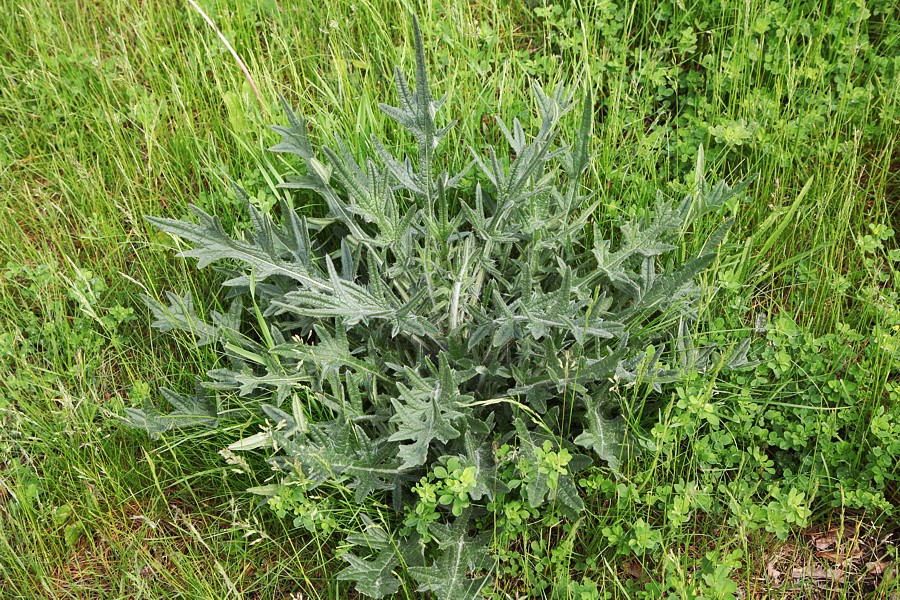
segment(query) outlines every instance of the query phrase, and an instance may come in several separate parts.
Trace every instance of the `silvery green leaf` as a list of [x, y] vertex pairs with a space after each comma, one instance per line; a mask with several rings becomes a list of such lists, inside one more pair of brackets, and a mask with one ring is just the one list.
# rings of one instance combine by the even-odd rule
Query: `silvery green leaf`
[[160, 392], [164, 398], [175, 410], [167, 414], [163, 414], [151, 407], [140, 409], [129, 408], [125, 410], [125, 417], [120, 419], [125, 424], [131, 427], [145, 430], [155, 437], [164, 432], [174, 429], [198, 426], [215, 427], [218, 422], [218, 411], [216, 406], [205, 397], [202, 389], [198, 386], [196, 396], [185, 396], [166, 388], [161, 388]]
[[346, 553], [342, 557], [349, 565], [337, 574], [337, 580], [347, 580], [355, 582], [355, 590], [369, 597], [378, 599], [394, 594], [399, 590], [400, 582], [393, 572], [400, 562], [397, 552], [391, 548], [386, 548], [369, 560], [358, 557], [351, 553]]
[[621, 450], [624, 437], [624, 430], [623, 423], [620, 418], [609, 419], [604, 416], [601, 403], [587, 396], [585, 402], [585, 430], [573, 441], [578, 445], [591, 449], [615, 471], [619, 472]]
[[244, 451], [253, 450], [262, 447], [271, 445], [273, 440], [271, 432], [267, 431], [262, 431], [232, 443], [227, 448], [232, 451]]
[[493, 568], [493, 560], [487, 552], [488, 533], [473, 538], [468, 534], [469, 522], [468, 515], [464, 514], [448, 526], [439, 525], [434, 527], [433, 534], [438, 541], [440, 556], [430, 566], [412, 567], [408, 569], [410, 576], [420, 584], [418, 592], [431, 592], [437, 600], [471, 600], [479, 597], [480, 592], [489, 580], [487, 576], [469, 577], [470, 573]]

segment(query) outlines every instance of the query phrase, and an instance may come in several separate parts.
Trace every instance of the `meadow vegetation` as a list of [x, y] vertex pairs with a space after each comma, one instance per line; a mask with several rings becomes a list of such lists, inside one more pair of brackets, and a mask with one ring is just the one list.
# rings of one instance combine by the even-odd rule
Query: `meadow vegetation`
[[[900, 10], [892, 0], [855, 1], [580, 2], [334, 1], [311, 10], [303, 2], [200, 3], [246, 63], [261, 93], [261, 102], [217, 36], [187, 3], [98, 1], [24, 3], [0, 12], [0, 526], [0, 597], [7, 598], [344, 598], [361, 592], [417, 598], [461, 514], [493, 560], [462, 571], [488, 597], [606, 598], [893, 597], [898, 593], [896, 524], [900, 501], [900, 252], [894, 230], [900, 231]], [[267, 126], [291, 124], [278, 98], [307, 119], [314, 148], [343, 138], [348, 157], [378, 156], [371, 135], [395, 156], [416, 155], [419, 148], [378, 105], [404, 106], [393, 83], [396, 65], [418, 84], [411, 18], [418, 14], [433, 94], [449, 94], [439, 114], [459, 121], [443, 146], [442, 169], [459, 174], [460, 198], [472, 204], [475, 182], [497, 192], [497, 166], [465, 170], [473, 154], [514, 146], [501, 171], [528, 153], [511, 124], [518, 117], [526, 139], [540, 138], [548, 104], [530, 90], [570, 89], [577, 106], [553, 124], [561, 133], [546, 148], [579, 139], [588, 113], [590, 160], [575, 174], [579, 143], [561, 170], [581, 181], [568, 197], [591, 242], [608, 238], [616, 251], [632, 223], [651, 223], [668, 201], [702, 197], [719, 180], [748, 187], [701, 219], [682, 219], [632, 276], [691, 265], [690, 315], [639, 322], [627, 368], [603, 380], [616, 409], [598, 413], [597, 422], [614, 422], [623, 442], [588, 464], [581, 458], [603, 444], [534, 433], [544, 398], [508, 397], [496, 416], [518, 425], [491, 449], [495, 479], [507, 493], [483, 491], [462, 442], [440, 464], [426, 464], [412, 437], [398, 437], [403, 463], [420, 467], [397, 506], [389, 493], [366, 495], [347, 477], [310, 484], [274, 471], [267, 452], [241, 451], [283, 442], [271, 429], [279, 421], [326, 421], [338, 412], [318, 398], [371, 391], [348, 375], [348, 357], [337, 382], [218, 380], [216, 429], [153, 420], [191, 395], [209, 370], [244, 372], [213, 343], [198, 345], [196, 335], [158, 332], [151, 325], [177, 313], [246, 333], [247, 345], [215, 333], [232, 354], [254, 363], [253, 344], [278, 347], [265, 310], [273, 292], [249, 274], [243, 308], [231, 314], [234, 268], [201, 269], [175, 252], [191, 248], [143, 218], [191, 220], [189, 205], [219, 217], [224, 236], [246, 237], [269, 217], [283, 224], [290, 208], [317, 228], [332, 208], [321, 195], [290, 185], [314, 163], [265, 150], [288, 140]], [[373, 573], [388, 534], [425, 541], [421, 562], [407, 551], [381, 563], [386, 578], [367, 587], [352, 571]], [[422, 337], [441, 348], [446, 340], [404, 314], [393, 316], [412, 358]], [[526, 335], [511, 326], [485, 332], [483, 356], [498, 355]], [[533, 347], [519, 367], [535, 378], [567, 366]], [[466, 365], [440, 362], [401, 365], [447, 382]], [[593, 409], [569, 400], [564, 386], [559, 422], [569, 425]], [[284, 401], [280, 413], [244, 404], [259, 388]], [[342, 317], [305, 297], [294, 312], [305, 318]], [[562, 343], [584, 351], [591, 308]], [[157, 424], [153, 438], [120, 422], [123, 415]], [[565, 268], [540, 262], [534, 272], [565, 280]], [[339, 338], [334, 322], [309, 339]], [[482, 379], [512, 379], [499, 365]], [[381, 356], [371, 346], [350, 348], [356, 355]], [[727, 365], [746, 339], [747, 357]], [[582, 309], [597, 300], [572, 292]], [[465, 310], [501, 311], [498, 303]], [[507, 137], [495, 117], [511, 125]]]

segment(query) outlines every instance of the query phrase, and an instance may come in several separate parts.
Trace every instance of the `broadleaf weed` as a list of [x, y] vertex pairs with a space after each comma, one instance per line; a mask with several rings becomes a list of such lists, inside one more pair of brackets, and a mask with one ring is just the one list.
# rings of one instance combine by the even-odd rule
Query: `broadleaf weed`
[[[638, 452], [639, 417], [625, 427], [617, 389], [644, 389], [657, 402], [673, 383], [711, 378], [729, 358], [688, 341], [701, 290], [696, 278], [712, 263], [732, 221], [723, 221], [699, 251], [676, 262], [674, 253], [690, 226], [741, 194], [747, 185], [705, 184], [700, 153], [695, 187], [677, 203], [660, 194], [652, 208], [622, 222], [616, 235], [608, 235], [593, 219], [598, 206], [579, 181], [588, 167], [594, 109], [588, 93], [573, 144], [562, 143], [564, 115], [575, 107], [568, 92], [533, 89], [540, 126], [530, 140], [518, 120], [500, 126], [511, 148], [505, 153], [489, 146], [470, 149], [477, 170], [475, 188], [461, 188], [469, 170], [450, 174], [442, 165], [442, 151], [453, 126], [437, 123], [444, 100], [432, 97], [421, 35], [415, 26], [415, 85], [395, 70], [398, 105], [380, 108], [414, 137], [417, 155], [399, 158], [373, 137], [374, 158], [357, 161], [341, 138], [317, 151], [309, 141], [306, 122], [285, 106], [289, 125], [274, 127], [283, 140], [271, 150], [301, 158], [306, 172], [288, 176], [283, 188], [313, 191], [326, 201], [327, 217], [314, 220], [280, 204], [280, 221], [242, 191], [252, 227], [237, 238], [229, 235], [217, 217], [192, 206], [197, 222], [149, 217], [159, 229], [194, 244], [181, 255], [227, 266], [231, 308], [203, 322], [193, 309], [191, 298], [171, 295], [169, 305], [148, 299], [159, 329], [187, 331], [203, 344], [219, 344], [228, 365], [210, 372], [204, 393], [191, 397], [165, 392], [177, 410], [168, 416], [151, 409], [128, 409], [126, 421], [156, 434], [199, 423], [214, 426], [241, 413], [261, 412], [270, 421], [265, 429], [229, 446], [231, 452], [268, 448], [283, 483], [263, 489], [273, 510], [311, 531], [344, 533], [354, 548], [340, 577], [357, 581], [357, 591], [379, 597], [397, 590], [400, 563], [423, 590], [442, 598], [469, 597], [484, 585], [497, 562], [480, 530], [494, 518], [515, 530], [544, 508], [576, 521], [585, 507], [575, 478], [598, 459], [618, 473], [621, 460]], [[364, 542], [351, 522], [364, 523], [383, 500], [407, 517], [396, 520], [390, 544]], [[662, 545], [661, 531], [642, 519], [622, 542], [629, 552], [656, 552]], [[361, 506], [362, 517], [345, 522], [331, 517], [322, 495], [330, 490]], [[684, 393], [691, 419], [718, 426], [716, 410], [704, 397]], [[560, 568], [571, 554], [572, 541], [542, 555], [547, 568]], [[553, 525], [571, 533], [575, 525]], [[291, 397], [291, 412], [280, 408]]]

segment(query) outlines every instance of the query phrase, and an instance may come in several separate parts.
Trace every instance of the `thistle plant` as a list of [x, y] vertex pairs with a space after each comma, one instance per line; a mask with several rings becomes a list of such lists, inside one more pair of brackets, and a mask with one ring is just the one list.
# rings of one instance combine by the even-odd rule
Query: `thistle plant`
[[[231, 237], [216, 217], [191, 206], [196, 222], [149, 217], [162, 230], [193, 245], [180, 255], [226, 266], [230, 309], [205, 321], [196, 316], [191, 297], [170, 294], [168, 305], [147, 298], [159, 329], [191, 332], [199, 344], [218, 344], [228, 365], [212, 370], [194, 397], [162, 390], [176, 411], [165, 415], [149, 407], [127, 410], [126, 421], [156, 434], [193, 425], [214, 426], [238, 412], [229, 398], [242, 397], [241, 409], [263, 414], [272, 426], [229, 447], [231, 451], [266, 449], [284, 481], [302, 481], [305, 491], [335, 484], [351, 490], [360, 506], [372, 500], [389, 502], [398, 515], [395, 529], [365, 518], [364, 530], [346, 532], [348, 566], [338, 577], [354, 581], [358, 591], [376, 599], [397, 592], [401, 570], [438, 599], [473, 598], [488, 580], [492, 564], [475, 522], [498, 494], [512, 494], [534, 507], [551, 505], [564, 516], [575, 517], [585, 508], [572, 476], [594, 462], [618, 472], [627, 437], [610, 383], [642, 381], [658, 388], [715, 363], [715, 353], [693, 348], [688, 332], [698, 304], [698, 276], [712, 261], [732, 222], [724, 219], [696, 254], [678, 262], [673, 255], [679, 239], [697, 219], [720, 208], [742, 188], [704, 184], [700, 160], [695, 191], [676, 204], [659, 195], [650, 214], [621, 225], [613, 237], [596, 223], [600, 204], [584, 186], [594, 115], [590, 92], [581, 107], [573, 143], [560, 141], [562, 119], [574, 106], [570, 95], [533, 88], [540, 126], [530, 137], [519, 120], [498, 123], [510, 149], [473, 148], [470, 166], [457, 174], [445, 170], [444, 142], [453, 126], [436, 121], [445, 101], [432, 96], [420, 31], [415, 23], [415, 87], [396, 69], [397, 106], [380, 105], [381, 110], [414, 137], [417, 155], [399, 158], [373, 136], [372, 155], [359, 163], [341, 139], [316, 151], [307, 137], [307, 123], [284, 105], [289, 124], [272, 128], [283, 138], [271, 151], [300, 157], [303, 174], [287, 177], [284, 188], [310, 190], [326, 201], [327, 217], [313, 220], [283, 204], [278, 219], [247, 204], [252, 228], [242, 237]], [[431, 518], [401, 531], [402, 517], [429, 474], [448, 490], [431, 504]], [[497, 446], [515, 449], [522, 473], [512, 486], [497, 477]], [[254, 490], [269, 495], [279, 493], [276, 485]]]

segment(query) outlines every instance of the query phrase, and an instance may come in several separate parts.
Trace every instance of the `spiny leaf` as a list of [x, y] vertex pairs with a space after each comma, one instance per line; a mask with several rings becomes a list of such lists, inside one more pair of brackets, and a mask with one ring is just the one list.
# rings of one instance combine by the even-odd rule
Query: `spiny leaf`
[[575, 181], [584, 171], [588, 165], [590, 157], [590, 151], [591, 131], [593, 120], [593, 103], [591, 91], [588, 89], [585, 95], [580, 125], [575, 143], [566, 158], [566, 166], [569, 177]]
[[[199, 224], [165, 218], [147, 217], [148, 221], [164, 231], [193, 243], [195, 248], [182, 251], [179, 256], [198, 258], [198, 267], [202, 268], [214, 262], [230, 259], [243, 263], [252, 269], [257, 280], [262, 280], [274, 275], [282, 275], [295, 280], [302, 285], [318, 288], [324, 285], [317, 276], [310, 272], [301, 261], [286, 261], [265, 250], [263, 246], [230, 237], [224, 230], [219, 219], [192, 205], [190, 209], [199, 220]], [[269, 228], [268, 234], [272, 235]]]
[[392, 400], [395, 413], [391, 421], [397, 424], [397, 431], [388, 438], [389, 441], [413, 440], [412, 444], [400, 445], [399, 452], [403, 468], [415, 467], [425, 464], [429, 446], [435, 438], [444, 444], [460, 435], [460, 431], [453, 427], [452, 421], [463, 414], [451, 408], [445, 408], [439, 405], [436, 398], [430, 395], [427, 399], [422, 399], [412, 390], [404, 386], [400, 388], [401, 399]]
[[282, 136], [282, 141], [278, 144], [268, 149], [273, 152], [282, 152], [295, 154], [306, 160], [313, 158], [313, 152], [308, 140], [306, 120], [300, 115], [296, 115], [292, 110], [283, 96], [279, 98], [281, 105], [288, 119], [289, 127], [279, 126], [272, 126], [271, 128]]
[[176, 409], [170, 413], [166, 414], [160, 413], [151, 407], [140, 409], [127, 408], [121, 421], [128, 426], [145, 430], [155, 437], [174, 428], [183, 428], [201, 425], [208, 427], [215, 427], [218, 422], [218, 410], [205, 396], [202, 389], [198, 386], [196, 396], [185, 396], [166, 388], [161, 388], [160, 392], [167, 402]]
[[387, 548], [378, 553], [372, 560], [366, 560], [349, 553], [343, 555], [343, 559], [350, 564], [336, 575], [339, 580], [356, 582], [355, 589], [361, 593], [377, 599], [394, 594], [399, 590], [400, 582], [393, 572], [400, 562], [396, 552], [391, 548]]
[[579, 494], [577, 487], [571, 477], [567, 475], [560, 475], [558, 479], [554, 498], [556, 507], [561, 513], [570, 519], [574, 520], [578, 518], [585, 508], [584, 503]]
[[490, 579], [485, 576], [470, 578], [468, 573], [492, 569], [493, 565], [486, 552], [486, 547], [489, 535], [485, 534], [473, 538], [468, 535], [469, 520], [467, 514], [456, 519], [451, 526], [435, 526], [432, 533], [438, 541], [441, 552], [440, 557], [427, 567], [412, 567], [408, 569], [409, 575], [420, 584], [418, 592], [431, 592], [437, 600], [471, 600], [478, 597], [481, 590]]
[[586, 429], [573, 441], [578, 445], [592, 449], [598, 456], [608, 464], [613, 471], [618, 472], [620, 465], [620, 453], [624, 436], [623, 431], [623, 425], [620, 419], [608, 419], [603, 414], [603, 408], [599, 402], [592, 398], [588, 397], [584, 399], [586, 410], [585, 415]]
[[197, 346], [203, 346], [217, 341], [219, 336], [219, 327], [205, 323], [196, 316], [191, 293], [187, 292], [182, 298], [168, 291], [166, 295], [169, 301], [168, 307], [146, 295], [142, 296], [144, 301], [151, 310], [156, 320], [151, 324], [155, 328], [164, 332], [176, 330], [184, 331], [192, 334], [195, 338]]

